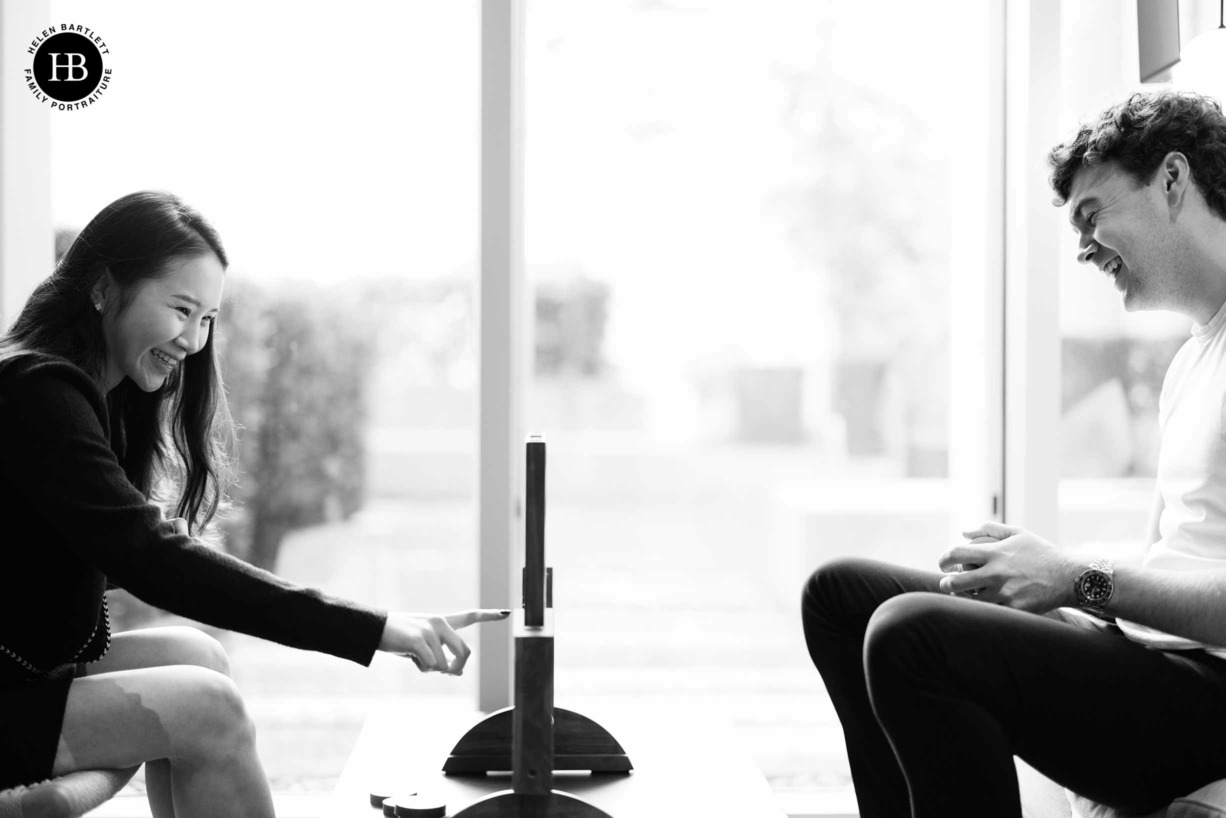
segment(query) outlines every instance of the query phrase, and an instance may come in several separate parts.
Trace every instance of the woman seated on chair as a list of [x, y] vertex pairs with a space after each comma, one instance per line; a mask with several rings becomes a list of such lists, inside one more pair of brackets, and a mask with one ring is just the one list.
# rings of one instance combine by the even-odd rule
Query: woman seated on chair
[[[228, 660], [219, 642], [192, 627], [155, 628], [111, 635], [104, 592], [109, 582], [158, 607], [198, 621], [369, 665], [377, 649], [412, 658], [424, 672], [460, 673], [471, 651], [455, 630], [468, 625], [505, 618], [509, 611], [471, 610], [446, 616], [382, 611], [290, 583], [193, 539], [214, 516], [230, 482], [226, 455], [234, 436], [213, 348], [228, 258], [216, 232], [199, 214], [168, 193], [138, 192], [114, 201], [88, 224], [49, 277], [38, 286], [8, 333], [0, 337], [0, 517], [3, 521], [4, 585], [0, 605], [0, 789], [82, 769], [128, 767], [143, 763], [154, 816], [272, 816], [271, 795], [254, 746], [252, 724], [228, 672]], [[153, 500], [178, 500], [171, 520]]]

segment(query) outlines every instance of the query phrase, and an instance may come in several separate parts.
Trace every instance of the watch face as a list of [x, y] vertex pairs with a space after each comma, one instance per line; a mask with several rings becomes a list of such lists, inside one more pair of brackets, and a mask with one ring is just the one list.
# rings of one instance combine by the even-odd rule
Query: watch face
[[1110, 597], [1113, 587], [1112, 576], [1103, 571], [1092, 569], [1084, 572], [1081, 578], [1080, 589], [1085, 600], [1090, 603], [1104, 601]]

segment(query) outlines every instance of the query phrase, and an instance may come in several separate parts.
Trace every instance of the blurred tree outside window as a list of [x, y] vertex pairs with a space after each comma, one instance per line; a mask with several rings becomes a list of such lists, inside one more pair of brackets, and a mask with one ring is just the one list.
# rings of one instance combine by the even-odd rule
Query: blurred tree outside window
[[[952, 244], [960, 230], [987, 232], [986, 214], [965, 205], [959, 142], [988, 139], [990, 107], [976, 90], [952, 93], [966, 74], [981, 75], [995, 57], [986, 53], [986, 6], [973, 0], [929, 4], [690, 0], [664, 3], [529, 1], [526, 17], [525, 267], [535, 302], [535, 365], [527, 387], [526, 423], [550, 441], [550, 546], [560, 618], [557, 696], [682, 697], [725, 714], [775, 789], [845, 788], [849, 777], [836, 719], [804, 649], [796, 603], [805, 576], [826, 559], [857, 554], [932, 566], [950, 534], [950, 351]], [[932, 49], [932, 42], [965, 44], [961, 49]], [[753, 642], [750, 655], [728, 648]]]

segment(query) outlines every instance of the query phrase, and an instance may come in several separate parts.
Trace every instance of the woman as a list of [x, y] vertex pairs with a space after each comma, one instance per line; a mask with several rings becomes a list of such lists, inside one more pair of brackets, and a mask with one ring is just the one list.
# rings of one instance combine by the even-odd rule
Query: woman
[[[87, 225], [55, 270], [34, 292], [10, 331], [0, 339], [0, 512], [6, 583], [0, 598], [0, 764], [0, 789], [82, 769], [128, 767], [143, 762], [154, 816], [272, 816], [270, 790], [255, 752], [252, 729], [219, 642], [192, 628], [163, 628], [111, 635], [104, 592], [110, 582], [157, 606], [212, 625], [369, 664], [376, 649], [411, 657], [422, 670], [459, 675], [471, 651], [455, 630], [474, 623], [504, 619], [510, 611], [472, 610], [445, 616], [380, 611], [292, 584], [192, 539], [212, 519], [230, 481], [226, 455], [234, 437], [214, 354], [214, 334], [228, 261], [217, 233], [198, 213], [167, 193], [139, 192], [116, 200]], [[155, 501], [169, 499], [177, 493], [176, 518], [166, 521]]]

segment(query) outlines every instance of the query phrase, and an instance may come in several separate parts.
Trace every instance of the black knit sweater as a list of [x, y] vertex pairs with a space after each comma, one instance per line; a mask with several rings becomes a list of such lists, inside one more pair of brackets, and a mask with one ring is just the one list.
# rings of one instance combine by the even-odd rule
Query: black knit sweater
[[106, 647], [102, 609], [107, 580], [154, 606], [221, 628], [242, 632], [294, 647], [324, 652], [369, 665], [381, 637], [387, 613], [358, 605], [292, 583], [175, 532], [161, 514], [128, 480], [111, 445], [108, 412], [102, 392], [87, 374], [64, 359], [37, 354], [0, 363], [0, 681], [13, 682], [67, 663], [96, 659]]

